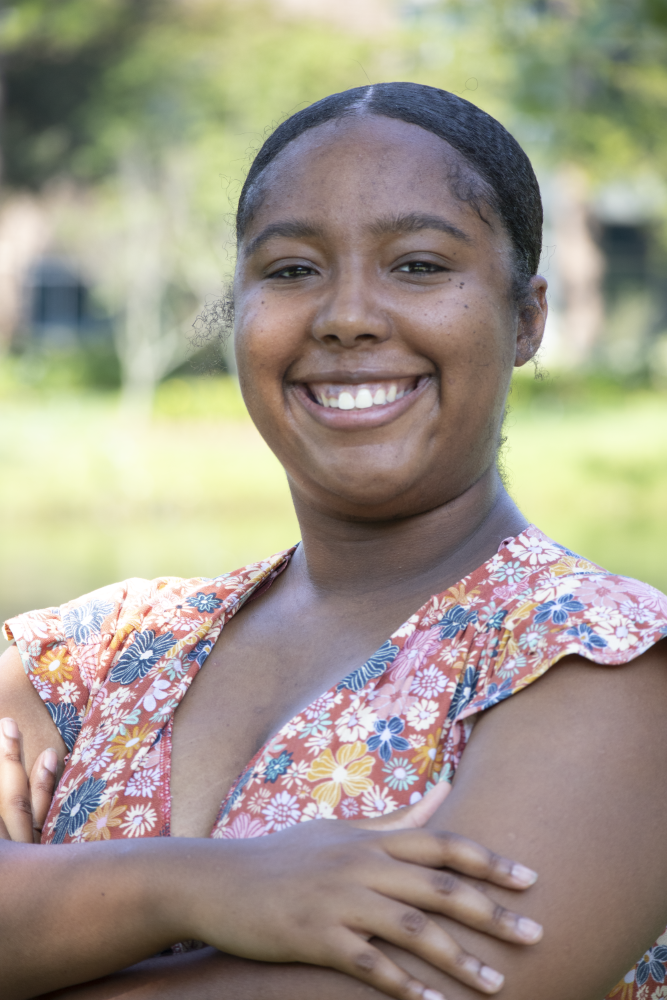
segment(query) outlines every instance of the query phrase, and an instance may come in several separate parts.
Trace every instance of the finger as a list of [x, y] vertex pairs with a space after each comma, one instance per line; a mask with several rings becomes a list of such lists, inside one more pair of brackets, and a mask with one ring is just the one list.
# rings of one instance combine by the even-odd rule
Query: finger
[[402, 969], [381, 951], [358, 935], [349, 931], [341, 931], [338, 946], [333, 956], [322, 960], [322, 964], [328, 965], [375, 988], [385, 995], [400, 1000], [446, 1000], [439, 991], [429, 988]]
[[541, 925], [497, 903], [483, 892], [459, 878], [450, 871], [436, 870], [410, 864], [381, 866], [372, 874], [372, 888], [382, 895], [428, 912], [439, 913], [455, 920], [459, 923], [499, 939], [519, 944], [535, 944], [541, 939], [543, 931]]
[[10, 718], [2, 718], [0, 722], [0, 812], [10, 839], [14, 841], [33, 843], [32, 817], [28, 779], [21, 760], [20, 745], [20, 734], [16, 722]]
[[1, 816], [0, 817], [0, 839], [7, 840], [11, 840], [5, 824]]
[[56, 783], [58, 757], [55, 749], [50, 748], [39, 755], [32, 769], [29, 785], [30, 791], [34, 842], [38, 844], [41, 840], [41, 834], [51, 803]]
[[502, 986], [504, 981], [502, 974], [488, 966], [462, 948], [447, 932], [420, 910], [385, 898], [376, 909], [372, 919], [374, 935], [418, 956], [435, 968], [448, 974], [462, 983], [486, 994], [496, 993]]
[[397, 859], [431, 867], [446, 867], [474, 878], [517, 890], [527, 888], [535, 883], [538, 876], [533, 870], [495, 853], [467, 838], [449, 831], [418, 830], [392, 832], [382, 838], [382, 844], [387, 853]]
[[385, 830], [411, 829], [423, 827], [432, 817], [444, 801], [451, 790], [451, 784], [443, 780], [434, 785], [420, 800], [412, 805], [400, 808], [385, 816], [366, 820], [354, 821], [354, 825], [368, 829]]

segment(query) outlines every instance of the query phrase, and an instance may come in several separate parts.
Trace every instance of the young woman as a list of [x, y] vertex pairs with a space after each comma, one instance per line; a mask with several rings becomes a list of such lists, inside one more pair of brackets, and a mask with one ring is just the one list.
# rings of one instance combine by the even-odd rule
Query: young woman
[[[667, 896], [667, 798], [661, 790], [667, 767], [667, 598], [645, 585], [609, 574], [530, 527], [500, 482], [495, 460], [511, 373], [539, 348], [546, 315], [546, 281], [536, 274], [541, 246], [541, 203], [533, 170], [519, 145], [494, 119], [450, 93], [411, 84], [382, 84], [328, 97], [284, 122], [259, 150], [240, 197], [234, 299], [236, 348], [242, 389], [251, 417], [286, 469], [302, 531], [298, 547], [215, 580], [131, 580], [54, 609], [19, 616], [5, 626], [17, 645], [6, 653], [0, 678], [0, 715], [7, 717], [2, 808], [8, 837], [30, 840], [28, 792], [19, 758], [19, 728], [39, 814], [56, 764], [63, 770], [41, 837], [44, 846], [1, 844], [0, 977], [11, 1000], [107, 975], [105, 980], [63, 990], [61, 997], [324, 1000], [380, 997], [468, 1000], [503, 987], [508, 1000], [654, 1000], [665, 995]], [[108, 977], [186, 937], [213, 947], [146, 961]], [[541, 875], [517, 905], [516, 890], [534, 878], [470, 841], [531, 866]], [[414, 804], [397, 822], [424, 828], [383, 833], [381, 816]]]

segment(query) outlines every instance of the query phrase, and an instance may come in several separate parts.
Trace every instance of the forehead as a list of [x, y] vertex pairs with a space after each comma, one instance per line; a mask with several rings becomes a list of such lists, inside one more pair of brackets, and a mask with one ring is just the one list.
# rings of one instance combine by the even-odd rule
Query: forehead
[[483, 188], [483, 183], [459, 153], [441, 138], [414, 124], [378, 116], [351, 116], [310, 129], [284, 148], [259, 179], [253, 215], [245, 237], [276, 218], [306, 216], [352, 222], [372, 221], [374, 217], [418, 212], [438, 214], [446, 210], [449, 217], [467, 218], [469, 225], [481, 224], [492, 231], [492, 211], [484, 212], [484, 221], [470, 202], [455, 194], [451, 185], [470, 187]]

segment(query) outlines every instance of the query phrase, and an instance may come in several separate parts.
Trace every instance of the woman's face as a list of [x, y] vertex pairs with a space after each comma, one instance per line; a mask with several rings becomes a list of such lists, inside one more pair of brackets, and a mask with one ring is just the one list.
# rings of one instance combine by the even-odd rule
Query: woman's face
[[533, 279], [538, 309], [522, 320], [510, 298], [511, 268], [508, 238], [495, 214], [483, 208], [483, 216], [451, 192], [447, 176], [456, 156], [444, 141], [417, 126], [381, 117], [362, 117], [326, 124], [304, 134], [277, 157], [261, 178], [261, 195], [240, 247], [235, 283], [236, 351], [242, 391], [254, 422], [285, 468], [297, 497], [316, 509], [341, 518], [372, 520], [402, 517], [432, 509], [464, 493], [493, 463], [513, 364], [526, 362], [539, 346], [545, 314], [543, 279]]

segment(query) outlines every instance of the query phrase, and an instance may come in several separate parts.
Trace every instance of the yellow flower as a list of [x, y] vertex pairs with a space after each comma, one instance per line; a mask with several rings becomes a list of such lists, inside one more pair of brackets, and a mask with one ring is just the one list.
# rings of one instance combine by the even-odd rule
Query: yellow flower
[[419, 775], [423, 774], [427, 769], [427, 777], [430, 779], [435, 770], [436, 774], [441, 770], [443, 757], [443, 749], [440, 743], [442, 733], [442, 729], [438, 729], [435, 734], [431, 733], [427, 735], [426, 742], [411, 759], [412, 763], [419, 763]]
[[118, 761], [124, 758], [132, 758], [140, 748], [147, 735], [151, 730], [151, 726], [147, 724], [140, 729], [136, 725], [130, 732], [129, 728], [124, 735], [117, 735], [112, 741], [109, 748], [111, 752]]
[[356, 742], [341, 746], [335, 758], [328, 748], [314, 761], [307, 775], [307, 780], [312, 781], [326, 779], [312, 789], [312, 796], [321, 802], [335, 809], [341, 798], [341, 788], [349, 797], [356, 797], [373, 786], [373, 782], [368, 777], [374, 765], [374, 757], [365, 755], [367, 748], [365, 743]]
[[73, 667], [67, 648], [64, 645], [54, 650], [49, 650], [39, 659], [36, 673], [45, 679], [58, 685], [64, 681], [70, 681], [72, 677]]
[[90, 816], [82, 831], [83, 840], [96, 841], [110, 839], [109, 828], [118, 827], [121, 821], [120, 817], [126, 809], [126, 806], [115, 806], [119, 797], [115, 796], [112, 800], [101, 806]]

